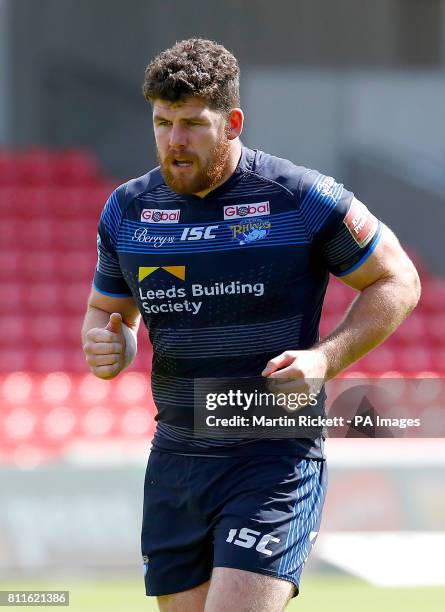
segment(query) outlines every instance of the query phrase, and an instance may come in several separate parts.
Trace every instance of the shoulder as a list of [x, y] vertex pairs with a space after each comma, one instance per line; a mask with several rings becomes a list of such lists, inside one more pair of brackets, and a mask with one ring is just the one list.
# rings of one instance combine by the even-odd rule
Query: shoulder
[[259, 178], [275, 183], [293, 195], [299, 198], [303, 195], [303, 186], [309, 181], [314, 180], [313, 175], [318, 173], [304, 166], [294, 164], [289, 160], [266, 153], [260, 150], [256, 150], [251, 168], [251, 172]]
[[328, 201], [335, 202], [341, 197], [343, 190], [343, 185], [339, 183], [332, 177], [324, 174], [315, 169], [312, 169], [305, 166], [295, 164], [289, 160], [268, 154], [262, 151], [257, 150], [252, 164], [252, 172], [258, 176], [275, 183], [281, 186], [297, 198], [300, 203], [311, 201], [313, 205], [318, 200], [320, 203]]
[[119, 186], [114, 192], [121, 206], [122, 212], [130, 205], [133, 200], [142, 195], [149, 193], [164, 184], [164, 181], [159, 166], [139, 177], [133, 178]]
[[119, 226], [126, 212], [136, 198], [155, 189], [164, 183], [159, 167], [158, 167], [141, 176], [132, 179], [118, 186], [110, 195], [103, 207], [99, 223], [103, 231], [108, 231], [112, 236], [116, 237]]

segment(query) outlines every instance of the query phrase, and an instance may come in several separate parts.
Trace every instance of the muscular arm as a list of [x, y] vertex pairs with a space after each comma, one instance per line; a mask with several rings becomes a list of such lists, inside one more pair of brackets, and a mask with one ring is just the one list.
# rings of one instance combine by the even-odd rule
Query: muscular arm
[[93, 373], [100, 378], [113, 378], [121, 371], [132, 363], [137, 353], [137, 332], [139, 327], [141, 316], [136, 304], [132, 298], [114, 298], [104, 295], [93, 288], [89, 297], [86, 314], [84, 320], [81, 333], [83, 349], [88, 363]]
[[350, 307], [341, 324], [315, 347], [325, 355], [327, 365], [326, 378], [330, 379], [377, 346], [396, 329], [414, 308], [419, 300], [421, 290], [419, 277], [415, 268], [391, 230], [385, 227], [380, 242], [375, 251], [359, 269], [341, 278], [344, 283], [360, 292]]
[[381, 239], [373, 254], [355, 271], [341, 278], [344, 283], [360, 292], [349, 309], [340, 325], [324, 339], [309, 350], [301, 351], [287, 351], [269, 361], [262, 374], [281, 383], [288, 391], [291, 385], [285, 382], [294, 379], [307, 378], [325, 380], [332, 378], [378, 345], [397, 328], [417, 304], [420, 296], [420, 282], [416, 269], [389, 228], [384, 227]]

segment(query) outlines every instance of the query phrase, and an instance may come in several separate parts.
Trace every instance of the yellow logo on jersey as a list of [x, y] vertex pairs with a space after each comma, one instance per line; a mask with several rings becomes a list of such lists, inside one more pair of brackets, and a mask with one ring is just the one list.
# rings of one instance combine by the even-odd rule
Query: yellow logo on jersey
[[139, 282], [141, 282], [150, 275], [158, 269], [162, 269], [173, 275], [181, 280], [185, 280], [185, 266], [165, 266], [159, 267], [139, 267], [138, 274], [138, 278]]

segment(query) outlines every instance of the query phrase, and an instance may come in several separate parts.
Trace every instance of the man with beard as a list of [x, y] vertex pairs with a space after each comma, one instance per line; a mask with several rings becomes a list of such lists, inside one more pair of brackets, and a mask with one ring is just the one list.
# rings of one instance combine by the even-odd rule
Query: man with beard
[[[196, 426], [207, 407], [194, 397], [201, 379], [267, 380], [275, 396], [301, 391], [320, 393], [323, 384], [383, 341], [416, 305], [420, 291], [417, 273], [392, 232], [381, 224], [354, 195], [330, 177], [242, 145], [243, 113], [239, 107], [239, 69], [235, 57], [222, 46], [202, 38], [182, 41], [157, 56], [146, 69], [143, 91], [152, 108], [159, 167], [118, 187], [105, 205], [98, 229], [98, 261], [82, 332], [84, 350], [89, 367], [101, 379], [113, 378], [131, 363], [136, 353], [136, 333], [142, 316], [153, 344], [152, 389], [157, 411], [157, 425], [146, 472], [142, 544], [147, 594], [157, 596], [161, 610], [191, 612], [279, 611], [299, 592], [300, 574], [317, 535], [326, 487], [326, 470], [322, 435], [312, 436], [212, 436]], [[321, 342], [317, 328], [330, 272], [359, 292], [341, 324]], [[220, 405], [234, 397], [224, 393]]]

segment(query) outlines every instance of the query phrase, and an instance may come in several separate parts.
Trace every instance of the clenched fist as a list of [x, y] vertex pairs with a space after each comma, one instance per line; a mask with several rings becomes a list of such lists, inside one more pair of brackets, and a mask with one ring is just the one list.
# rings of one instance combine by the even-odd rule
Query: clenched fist
[[314, 349], [304, 350], [287, 351], [270, 360], [263, 371], [262, 376], [267, 377], [270, 390], [276, 393], [285, 393], [285, 394], [297, 392], [309, 394], [310, 393], [318, 394], [325, 380], [328, 367], [327, 360], [323, 351], [313, 348]]
[[104, 379], [110, 379], [115, 377], [127, 364], [125, 363], [126, 347], [126, 341], [123, 329], [122, 315], [118, 313], [112, 313], [105, 328], [100, 328], [96, 327], [91, 329], [86, 333], [83, 348], [87, 362], [92, 372], [98, 377]]

